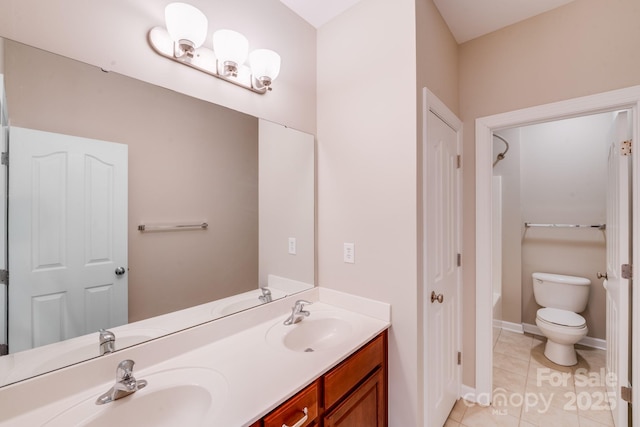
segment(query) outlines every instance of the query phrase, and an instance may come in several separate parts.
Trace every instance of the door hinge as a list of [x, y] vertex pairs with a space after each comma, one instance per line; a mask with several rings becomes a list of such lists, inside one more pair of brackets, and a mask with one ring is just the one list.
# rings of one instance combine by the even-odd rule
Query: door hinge
[[1, 269], [0, 272], [0, 284], [8, 284], [9, 277], [9, 273], [8, 270], [4, 269]]
[[459, 268], [461, 265], [461, 255], [459, 252], [457, 255], [456, 263]]
[[632, 401], [632, 388], [630, 387], [621, 386], [621, 399], [629, 403], [633, 402]]
[[627, 156], [632, 154], [632, 140], [622, 141], [620, 149], [622, 157], [623, 156]]
[[7, 152], [2, 152], [0, 156], [0, 163], [3, 165], [9, 165], [9, 153]]
[[462, 356], [461, 352], [458, 352], [457, 355], [457, 364], [460, 365], [461, 365], [462, 360]]
[[457, 155], [456, 158], [456, 167], [457, 169], [461, 168], [461, 155]]
[[632, 279], [633, 276], [632, 271], [632, 265], [628, 264], [622, 264], [621, 267], [621, 274], [622, 278], [627, 279]]

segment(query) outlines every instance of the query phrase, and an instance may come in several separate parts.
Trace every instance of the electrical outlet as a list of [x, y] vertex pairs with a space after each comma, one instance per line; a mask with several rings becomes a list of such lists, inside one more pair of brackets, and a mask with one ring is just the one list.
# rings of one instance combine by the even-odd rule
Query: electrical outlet
[[351, 263], [351, 264], [355, 263], [355, 247], [354, 243], [344, 243], [343, 258], [345, 263]]
[[290, 237], [288, 240], [288, 253], [292, 255], [296, 255], [296, 249], [297, 251], [296, 244], [296, 238], [294, 237]]

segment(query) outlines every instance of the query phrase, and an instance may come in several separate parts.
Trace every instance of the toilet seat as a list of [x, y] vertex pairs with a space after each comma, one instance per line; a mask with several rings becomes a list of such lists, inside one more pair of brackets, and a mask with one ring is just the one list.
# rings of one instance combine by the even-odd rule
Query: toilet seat
[[539, 321], [549, 324], [556, 325], [568, 328], [572, 328], [578, 329], [586, 327], [586, 320], [580, 315], [571, 311], [553, 308], [543, 308], [538, 310], [536, 316]]

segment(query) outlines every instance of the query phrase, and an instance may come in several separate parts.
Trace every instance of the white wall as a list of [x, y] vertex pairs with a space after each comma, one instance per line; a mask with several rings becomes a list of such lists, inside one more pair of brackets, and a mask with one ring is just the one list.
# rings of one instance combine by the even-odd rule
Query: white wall
[[315, 89], [316, 61], [316, 31], [313, 27], [277, 0], [190, 0], [189, 3], [203, 11], [209, 20], [208, 46], [212, 47], [211, 34], [219, 28], [231, 28], [241, 32], [249, 39], [250, 49], [271, 48], [282, 56], [282, 67], [279, 77], [273, 84], [273, 91], [262, 96], [171, 61], [156, 54], [147, 42], [147, 33], [153, 26], [164, 26], [164, 5], [169, 2], [146, 2], [126, 0], [114, 0], [103, 2], [76, 0], [0, 0], [0, 36], [18, 41], [192, 96], [311, 133], [315, 133], [316, 106]]
[[[522, 215], [523, 222], [574, 224], [606, 224], [607, 161], [613, 112], [599, 115], [570, 119], [522, 128], [521, 161]], [[590, 337], [605, 339], [605, 293], [600, 281], [596, 277], [596, 271], [606, 271], [606, 233], [600, 230], [588, 229], [564, 229], [530, 228], [525, 231], [522, 241], [522, 319], [524, 323], [535, 324], [535, 313], [539, 307], [536, 303], [533, 295], [531, 274], [536, 271], [571, 275], [590, 278], [592, 282], [588, 308], [582, 314], [586, 319]]]
[[[259, 286], [267, 286], [269, 274], [313, 285], [314, 281], [315, 251], [315, 193], [314, 136], [267, 121], [259, 120], [259, 200], [258, 204], [259, 228]], [[295, 238], [295, 254], [289, 253], [288, 238]]]
[[[318, 224], [319, 232], [318, 251], [319, 283], [323, 286], [387, 302], [392, 305], [392, 324], [389, 341], [389, 419], [392, 426], [418, 426], [418, 358], [421, 354], [418, 345], [417, 255], [416, 96], [416, 77], [415, 2], [411, 0], [364, 0], [318, 30]], [[343, 263], [343, 242], [355, 242], [355, 264]], [[384, 73], [383, 67], [393, 71]]]

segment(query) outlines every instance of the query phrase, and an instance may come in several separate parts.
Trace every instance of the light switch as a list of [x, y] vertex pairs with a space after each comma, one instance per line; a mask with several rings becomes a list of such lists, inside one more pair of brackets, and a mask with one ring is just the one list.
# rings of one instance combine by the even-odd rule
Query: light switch
[[294, 237], [290, 237], [288, 240], [288, 253], [292, 255], [296, 255], [296, 238]]
[[354, 243], [344, 243], [343, 257], [345, 263], [355, 263], [355, 247]]

